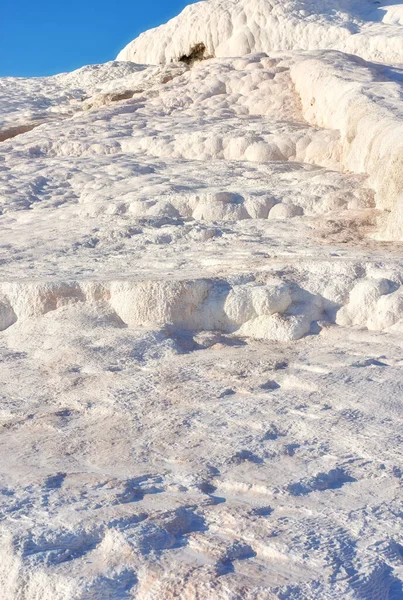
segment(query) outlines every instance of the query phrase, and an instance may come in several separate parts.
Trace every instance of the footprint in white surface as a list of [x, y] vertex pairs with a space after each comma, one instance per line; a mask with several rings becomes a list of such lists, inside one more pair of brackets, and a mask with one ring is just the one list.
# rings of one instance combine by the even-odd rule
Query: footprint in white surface
[[276, 424], [272, 423], [268, 428], [265, 434], [263, 439], [266, 440], [275, 440], [286, 435], [282, 430], [278, 428]]
[[265, 391], [273, 391], [278, 389], [281, 387], [276, 381], [272, 380], [268, 380], [268, 381], [260, 385], [259, 388]]
[[319, 473], [310, 479], [301, 480], [300, 482], [290, 484], [287, 489], [291, 495], [296, 496], [306, 495], [316, 491], [334, 490], [343, 487], [344, 484], [356, 482], [357, 480], [349, 475], [344, 469], [339, 468], [335, 468], [326, 473], [324, 472]]
[[351, 365], [353, 367], [361, 368], [374, 366], [375, 367], [385, 367], [389, 366], [389, 364], [383, 361], [373, 358], [367, 358], [369, 359], [365, 359], [356, 362]]

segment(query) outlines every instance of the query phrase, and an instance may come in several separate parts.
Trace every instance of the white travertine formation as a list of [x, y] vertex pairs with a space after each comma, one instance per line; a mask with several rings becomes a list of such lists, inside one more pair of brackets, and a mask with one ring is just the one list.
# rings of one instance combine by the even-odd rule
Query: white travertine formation
[[130, 43], [119, 53], [118, 60], [127, 60], [141, 63], [145, 62], [153, 64], [173, 62], [190, 55], [202, 45], [205, 57], [213, 56], [221, 58], [246, 55], [250, 53], [297, 50], [336, 49], [357, 55], [367, 60], [398, 62], [403, 61], [403, 47], [401, 23], [403, 12], [402, 5], [388, 6], [369, 0], [206, 0], [187, 6], [182, 13], [166, 24], [146, 32]]
[[403, 267], [400, 242], [403, 238], [403, 70], [403, 5], [353, 0], [210, 0], [192, 5], [170, 23], [140, 36], [119, 55], [119, 60], [47, 78], [0, 78], [0, 599], [11, 600], [401, 600], [403, 591], [401, 512], [402, 508]]

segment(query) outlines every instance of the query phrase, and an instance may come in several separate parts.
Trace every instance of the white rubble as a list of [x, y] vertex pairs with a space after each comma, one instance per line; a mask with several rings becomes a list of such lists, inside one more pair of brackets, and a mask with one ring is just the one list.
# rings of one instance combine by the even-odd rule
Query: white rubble
[[402, 478], [403, 294], [402, 145], [403, 50], [402, 5], [352, 1], [207, 0], [190, 6], [169, 24], [141, 35], [114, 61], [43, 79], [0, 78], [0, 456], [0, 598], [6, 600], [379, 600], [403, 598]]

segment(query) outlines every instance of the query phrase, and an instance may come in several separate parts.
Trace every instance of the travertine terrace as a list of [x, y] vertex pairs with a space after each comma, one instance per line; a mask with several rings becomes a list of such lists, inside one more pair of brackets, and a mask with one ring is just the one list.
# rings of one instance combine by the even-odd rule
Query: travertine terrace
[[0, 428], [0, 597], [5, 600], [397, 600], [403, 599], [403, 462], [401, 458], [403, 366], [403, 5], [360, 0], [208, 0], [188, 6], [180, 16], [132, 41], [113, 62], [41, 79], [0, 78]]

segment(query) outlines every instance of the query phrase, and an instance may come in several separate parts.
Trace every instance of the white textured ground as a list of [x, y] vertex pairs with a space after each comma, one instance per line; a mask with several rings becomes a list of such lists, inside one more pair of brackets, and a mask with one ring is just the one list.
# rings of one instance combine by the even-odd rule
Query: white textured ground
[[168, 24], [139, 37], [112, 62], [49, 78], [0, 80], [0, 596], [1, 600], [403, 600], [403, 409], [403, 5], [361, 1], [210, 0], [192, 5]]

